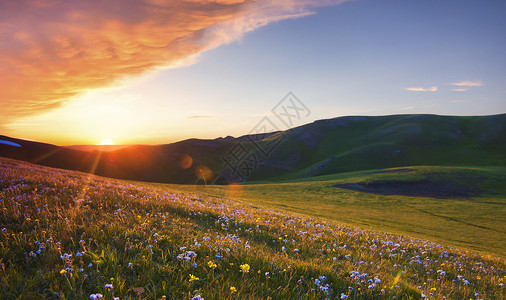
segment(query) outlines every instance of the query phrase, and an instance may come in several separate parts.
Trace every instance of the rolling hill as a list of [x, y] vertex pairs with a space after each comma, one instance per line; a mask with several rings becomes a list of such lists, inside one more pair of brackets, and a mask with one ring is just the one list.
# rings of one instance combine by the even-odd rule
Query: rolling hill
[[[504, 208], [485, 204], [484, 199], [444, 203], [422, 198], [374, 198], [351, 194], [332, 186], [337, 183], [354, 182], [371, 179], [384, 180], [399, 173], [356, 174], [338, 175], [329, 181], [290, 184], [207, 186], [171, 185], [117, 180], [76, 172], [39, 166], [0, 157], [0, 268], [0, 299], [9, 299], [230, 299], [504, 299], [505, 262], [495, 254], [504, 254], [504, 220]], [[223, 192], [236, 187], [253, 188], [250, 203], [207, 193], [215, 191]], [[454, 179], [454, 168], [432, 170], [418, 167], [411, 175], [401, 173], [408, 180], [436, 171]], [[490, 178], [504, 178], [504, 171], [463, 169], [458, 171]], [[474, 241], [473, 249], [486, 251], [482, 255], [447, 245], [462, 242]], [[370, 230], [341, 223], [343, 217], [354, 223], [359, 219], [377, 227]], [[410, 235], [399, 235], [380, 231], [393, 226], [408, 231]], [[430, 240], [418, 238], [421, 233], [427, 234]], [[308, 201], [308, 193], [318, 204]], [[497, 193], [504, 189], [495, 185]]]
[[115, 151], [81, 151], [70, 148], [0, 136], [0, 156], [26, 161], [52, 167], [81, 171], [114, 178], [166, 183], [181, 183], [212, 182], [221, 184], [240, 181], [278, 181], [363, 170], [410, 166], [434, 165], [443, 166], [506, 166], [506, 114], [488, 116], [393, 115], [389, 116], [352, 116], [321, 120], [285, 131], [258, 135], [248, 135], [236, 138], [230, 137], [211, 140], [191, 139], [170, 144], [150, 146], [144, 145], [129, 146]]

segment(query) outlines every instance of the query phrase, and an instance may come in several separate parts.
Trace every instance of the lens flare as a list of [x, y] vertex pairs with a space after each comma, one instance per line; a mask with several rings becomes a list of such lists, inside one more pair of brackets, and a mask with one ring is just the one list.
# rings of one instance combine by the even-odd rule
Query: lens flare
[[208, 167], [203, 165], [200, 165], [195, 169], [195, 173], [198, 178], [206, 183], [212, 179], [212, 172]]
[[183, 154], [179, 159], [179, 166], [183, 169], [187, 169], [191, 167], [193, 163], [193, 160], [191, 156], [187, 154]]

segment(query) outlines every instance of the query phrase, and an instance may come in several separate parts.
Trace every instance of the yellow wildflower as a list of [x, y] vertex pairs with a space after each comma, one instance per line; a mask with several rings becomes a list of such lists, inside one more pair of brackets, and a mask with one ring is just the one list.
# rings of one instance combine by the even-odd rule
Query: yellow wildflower
[[249, 264], [243, 264], [241, 265], [240, 266], [241, 272], [245, 273], [249, 273], [250, 268]]
[[237, 291], [236, 287], [232, 286], [233, 287], [230, 287], [231, 294], [232, 293], [238, 292]]
[[199, 278], [191, 274], [190, 273], [190, 277], [189, 282], [196, 281], [200, 280], [199, 279]]

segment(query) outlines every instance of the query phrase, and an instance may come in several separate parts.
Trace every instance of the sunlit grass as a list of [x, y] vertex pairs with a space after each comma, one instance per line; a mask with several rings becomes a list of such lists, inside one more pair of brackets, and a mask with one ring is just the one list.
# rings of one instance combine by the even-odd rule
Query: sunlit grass
[[425, 297], [437, 299], [504, 299], [505, 264], [501, 260], [471, 254], [418, 239], [326, 223], [318, 219], [260, 208], [224, 198], [189, 192], [178, 192], [166, 187], [103, 178], [75, 172], [46, 168], [0, 158], [0, 298], [46, 298], [87, 299], [100, 295], [105, 299], [163, 299], [239, 299], [369, 299], [373, 298], [406, 299]]
[[[249, 183], [237, 186], [192, 186], [174, 185], [170, 187], [183, 191], [198, 191], [211, 195], [217, 195], [267, 208], [302, 214], [323, 219], [331, 222], [344, 223], [366, 229], [378, 230], [421, 238], [460, 248], [506, 258], [506, 218], [506, 167], [462, 167], [416, 166], [407, 168], [412, 171], [399, 173], [382, 170], [372, 170], [344, 173], [279, 182]], [[477, 190], [471, 197], [457, 197], [446, 199], [396, 195], [380, 195], [335, 187], [339, 184], [352, 183], [369, 183], [377, 181], [410, 181], [427, 180], [427, 178], [442, 186], [454, 186], [458, 190], [466, 189]]]

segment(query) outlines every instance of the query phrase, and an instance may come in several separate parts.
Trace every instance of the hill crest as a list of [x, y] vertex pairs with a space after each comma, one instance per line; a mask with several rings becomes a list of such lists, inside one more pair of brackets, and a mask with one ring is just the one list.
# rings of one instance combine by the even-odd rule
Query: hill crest
[[[451, 166], [466, 165], [489, 166], [495, 165], [506, 166], [506, 114], [486, 116], [445, 116], [421, 114], [416, 115], [364, 116], [351, 116], [320, 120], [284, 131], [264, 134], [260, 140], [259, 135], [219, 138], [213, 140], [191, 139], [165, 145], [134, 145], [108, 152], [102, 151], [83, 151], [42, 143], [0, 136], [5, 143], [0, 143], [0, 156], [26, 161], [47, 166], [93, 173], [99, 175], [116, 178], [167, 183], [223, 183], [258, 180], [285, 180], [361, 170], [421, 165], [441, 165]], [[237, 149], [244, 151], [242, 159], [230, 160], [238, 155]], [[15, 143], [22, 147], [14, 147], [7, 143]]]

